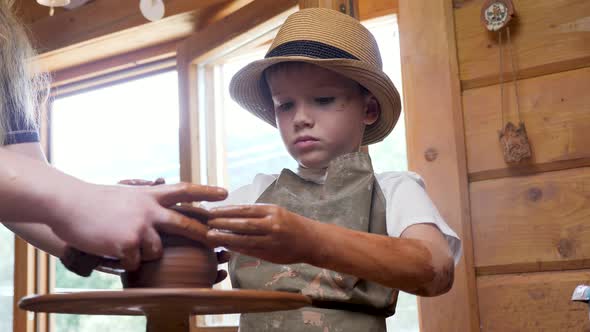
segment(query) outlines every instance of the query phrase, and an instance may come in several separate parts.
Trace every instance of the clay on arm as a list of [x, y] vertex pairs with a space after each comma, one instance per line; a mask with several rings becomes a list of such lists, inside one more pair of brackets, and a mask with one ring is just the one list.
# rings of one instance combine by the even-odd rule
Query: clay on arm
[[410, 293], [421, 296], [434, 296], [442, 294], [450, 290], [453, 284], [454, 262], [448, 245], [442, 234], [435, 225], [427, 224], [418, 224], [410, 226], [403, 232], [402, 237], [398, 238], [361, 232], [329, 224], [315, 223], [312, 241], [316, 249], [310, 252], [315, 252], [308, 263], [343, 273], [350, 274]]
[[[37, 223], [30, 223], [25, 220], [17, 220], [20, 222], [3, 222], [10, 219], [1, 218], [3, 224], [17, 235], [34, 246], [54, 256], [58, 257], [62, 257], [65, 247], [65, 243], [55, 235], [48, 225]], [[35, 163], [41, 162], [47, 164], [46, 159], [42, 151], [39, 143], [24, 143], [0, 147], [0, 160], [8, 162], [0, 164], [4, 165], [0, 170], [0, 182], [4, 188], [1, 190], [3, 195], [8, 194], [16, 188], [11, 188], [10, 174], [12, 173], [11, 169], [20, 162], [15, 158], [21, 158], [25, 157], [35, 160]], [[9, 207], [5, 206], [0, 206], [0, 211], [7, 211]], [[30, 207], [20, 207], [15, 207], [18, 209], [30, 208]], [[46, 165], [35, 165], [38, 167], [46, 167]]]
[[454, 264], [449, 247], [441, 232], [435, 226], [427, 224], [417, 224], [407, 227], [400, 238], [357, 231], [336, 225], [315, 221], [273, 205], [256, 205], [231, 206], [216, 208], [211, 211], [214, 217], [208, 223], [211, 228], [206, 237], [213, 244], [279, 264], [308, 263], [318, 267], [356, 276], [360, 278], [376, 282], [388, 287], [423, 296], [441, 295], [452, 287]]
[[432, 256], [432, 264], [435, 274], [434, 280], [423, 287], [420, 291], [421, 293], [437, 295], [445, 293], [451, 289], [454, 279], [454, 271], [455, 263], [447, 241], [439, 229], [433, 224], [426, 223], [424, 224], [415, 224], [409, 227], [401, 234], [401, 238], [414, 239], [421, 241], [423, 245], [427, 247]]

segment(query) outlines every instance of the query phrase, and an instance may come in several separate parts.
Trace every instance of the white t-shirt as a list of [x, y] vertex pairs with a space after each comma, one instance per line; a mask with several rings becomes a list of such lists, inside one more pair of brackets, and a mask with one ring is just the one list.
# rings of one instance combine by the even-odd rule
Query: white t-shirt
[[[411, 225], [427, 223], [436, 225], [445, 237], [454, 257], [455, 265], [459, 262], [462, 253], [461, 242], [457, 235], [446, 223], [425, 191], [425, 185], [422, 179], [418, 174], [411, 172], [386, 172], [379, 174], [375, 174], [378, 183], [381, 188], [386, 200], [386, 220], [387, 234], [392, 237], [398, 237]], [[226, 200], [219, 202], [203, 202], [203, 205], [207, 208], [223, 205], [254, 204], [262, 194], [276, 179], [279, 175], [257, 174], [251, 184], [243, 186], [230, 193]], [[296, 173], [304, 179], [318, 183], [323, 183], [326, 174], [316, 171], [299, 168]]]

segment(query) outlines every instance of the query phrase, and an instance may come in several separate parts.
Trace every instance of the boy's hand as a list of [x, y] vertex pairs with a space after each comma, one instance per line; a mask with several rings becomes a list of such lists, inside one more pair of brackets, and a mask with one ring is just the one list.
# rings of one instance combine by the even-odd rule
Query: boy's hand
[[257, 205], [230, 206], [212, 209], [211, 211], [213, 218], [207, 223], [212, 229], [207, 234], [208, 241], [212, 244], [225, 247], [231, 250], [279, 264], [288, 264], [313, 261], [312, 255], [318, 252], [314, 249], [317, 245], [314, 229], [315, 222], [275, 205], [255, 204]]

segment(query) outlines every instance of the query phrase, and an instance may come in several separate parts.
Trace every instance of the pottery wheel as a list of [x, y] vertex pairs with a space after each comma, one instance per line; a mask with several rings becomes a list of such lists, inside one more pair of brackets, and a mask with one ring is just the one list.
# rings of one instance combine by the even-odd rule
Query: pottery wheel
[[189, 331], [189, 319], [191, 314], [215, 314], [265, 312], [297, 309], [311, 304], [311, 300], [307, 297], [299, 294], [283, 292], [251, 290], [227, 290], [180, 288], [164, 288], [160, 289], [131, 289], [111, 291], [94, 291], [50, 294], [25, 297], [18, 303], [21, 309], [38, 312], [95, 315], [146, 315], [148, 321], [147, 332], [172, 331]]

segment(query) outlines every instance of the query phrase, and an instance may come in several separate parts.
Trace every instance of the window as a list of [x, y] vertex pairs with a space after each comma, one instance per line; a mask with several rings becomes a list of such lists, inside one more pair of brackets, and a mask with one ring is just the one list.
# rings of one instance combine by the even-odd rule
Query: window
[[264, 57], [264, 52], [257, 51], [247, 56], [232, 59], [221, 66], [221, 79], [223, 83], [223, 97], [221, 127], [222, 125], [222, 137], [225, 155], [225, 159], [217, 165], [218, 174], [222, 174], [219, 181], [230, 189], [234, 190], [251, 182], [255, 175], [259, 173], [274, 174], [280, 173], [283, 168], [295, 169], [298, 165], [291, 157], [284, 146], [282, 139], [277, 129], [260, 121], [260, 119], [245, 111], [236, 103], [232, 100], [229, 94], [229, 83], [234, 74], [249, 63]]
[[13, 315], [14, 274], [14, 258], [15, 238], [12, 232], [0, 224], [0, 253], [2, 253], [2, 258], [0, 261], [0, 318], [0, 331], [12, 331]]
[[[168, 183], [179, 182], [178, 113], [178, 81], [176, 71], [169, 71], [131, 81], [56, 99], [53, 103], [50, 118], [50, 149], [51, 163], [58, 169], [92, 183], [107, 184], [116, 184], [119, 180], [132, 178], [153, 179], [164, 177]], [[88, 331], [86, 332], [145, 331], [145, 319], [141, 317], [55, 315], [55, 332]], [[58, 261], [55, 272], [56, 280], [54, 292], [61, 291], [91, 289], [115, 289], [121, 287], [119, 277], [95, 271], [90, 278], [79, 277], [65, 269]]]
[[[214, 118], [203, 121], [209, 124], [214, 124], [215, 129], [207, 133], [207, 139], [213, 142], [209, 148], [209, 154], [203, 153], [201, 160], [215, 159], [214, 165], [216, 177], [208, 183], [224, 186], [232, 190], [251, 182], [257, 173], [278, 174], [284, 168], [294, 169], [297, 165], [285, 149], [278, 131], [244, 110], [231, 99], [228, 86], [231, 78], [237, 71], [250, 62], [263, 58], [268, 45], [264, 45], [247, 53], [232, 57], [231, 55], [216, 63], [206, 65], [203, 69], [212, 73], [215, 91], [206, 96], [215, 96], [214, 111], [205, 115]], [[396, 15], [390, 15], [367, 21], [362, 23], [375, 35], [380, 48], [385, 70], [402, 95], [400, 50]], [[369, 147], [375, 172], [394, 171], [407, 171], [407, 160], [404, 117], [402, 113], [394, 131], [383, 141]], [[387, 320], [388, 330], [395, 331], [413, 332], [419, 330], [416, 296], [400, 292], [395, 315]], [[199, 324], [203, 326], [229, 326], [238, 324], [237, 315], [206, 316]], [[231, 288], [228, 279], [219, 286], [223, 288]], [[216, 151], [213, 158], [211, 151]]]

